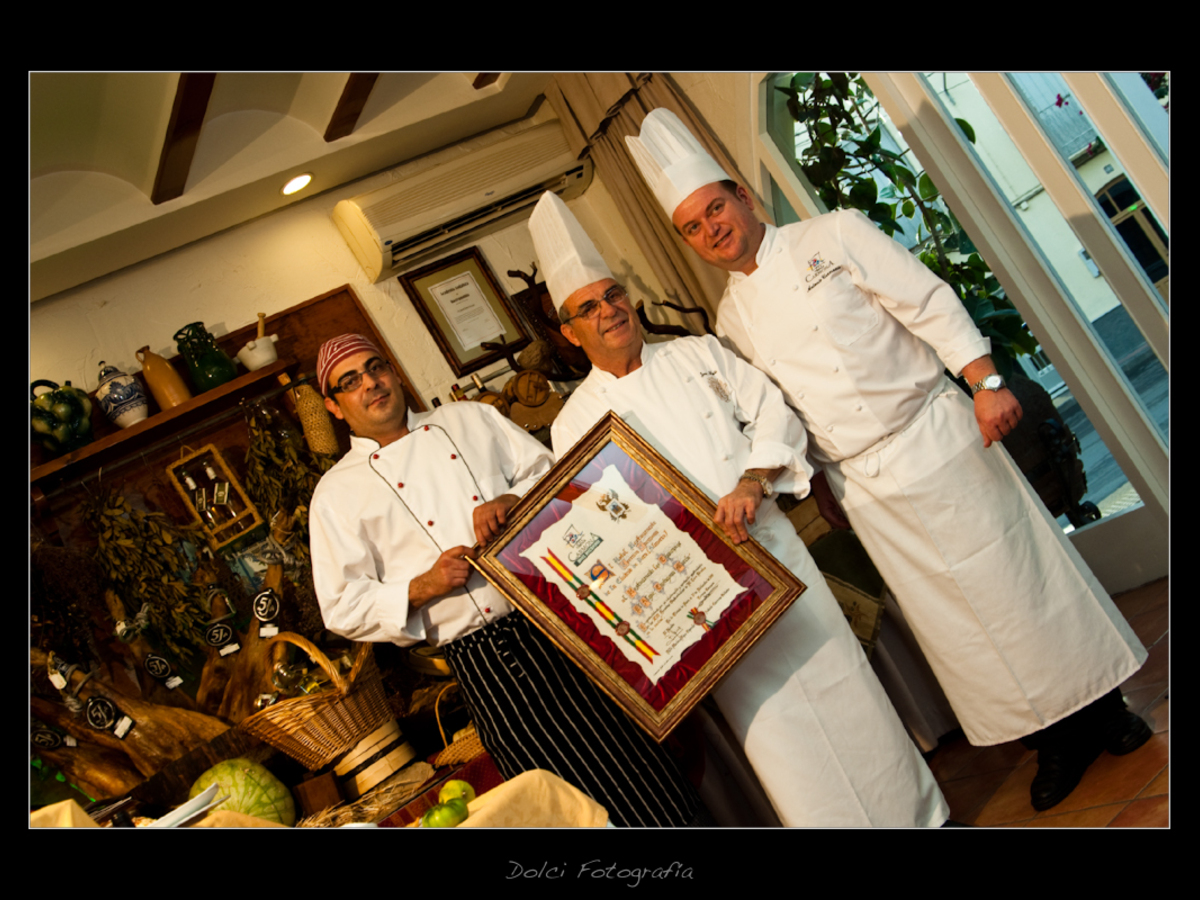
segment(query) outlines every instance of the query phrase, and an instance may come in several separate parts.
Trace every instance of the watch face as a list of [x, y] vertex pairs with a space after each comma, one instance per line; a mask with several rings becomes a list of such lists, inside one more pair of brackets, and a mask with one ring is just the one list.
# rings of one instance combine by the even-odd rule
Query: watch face
[[989, 375], [985, 380], [985, 385], [988, 389], [995, 390], [999, 389], [1003, 384], [1003, 380], [1001, 376], [997, 374]]

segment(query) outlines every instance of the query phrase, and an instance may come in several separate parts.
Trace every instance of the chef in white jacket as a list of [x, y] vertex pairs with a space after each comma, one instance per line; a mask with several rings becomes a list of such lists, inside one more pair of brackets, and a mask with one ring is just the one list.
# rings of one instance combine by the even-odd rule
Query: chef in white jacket
[[629, 300], [573, 215], [555, 194], [545, 193], [529, 221], [538, 259], [567, 338], [585, 350], [594, 368], [573, 393], [552, 426], [552, 444], [560, 457], [609, 410], [615, 411], [717, 504], [716, 520], [739, 542], [753, 536], [808, 587], [714, 690], [714, 698], [742, 745], [782, 823], [789, 826], [938, 826], [945, 822], [949, 811], [933, 777], [890, 704], [830, 590], [792, 526], [774, 503], [762, 503], [777, 490], [804, 495], [811, 470], [804, 458], [804, 431], [770, 381], [710, 338], [682, 338], [663, 344], [645, 344]]
[[318, 374], [329, 411], [352, 427], [351, 450], [320, 480], [311, 501], [310, 528], [314, 583], [326, 627], [356, 641], [388, 641], [405, 647], [423, 642], [443, 648], [483, 744], [506, 780], [534, 767], [552, 771], [603, 805], [614, 825], [632, 827], [711, 824], [711, 818], [672, 758], [641, 730], [466, 561], [475, 542], [485, 542], [499, 532], [508, 509], [552, 466], [547, 449], [488, 405], [458, 402], [424, 414], [407, 409], [401, 383], [378, 348], [362, 335], [348, 334], [325, 342], [318, 357]]
[[[632, 155], [674, 227], [703, 260], [731, 273], [718, 311], [717, 332], [780, 387], [808, 430], [810, 454], [825, 472], [814, 479], [814, 492], [834, 494], [898, 601], [970, 742], [986, 746], [1020, 738], [1039, 750], [1039, 773], [1030, 790], [1034, 808], [1045, 809], [1065, 799], [1100, 750], [1128, 753], [1151, 737], [1149, 726], [1125, 708], [1117, 686], [1143, 664], [1147, 652], [998, 442], [1021, 420], [1021, 407], [993, 367], [989, 342], [981, 336], [953, 290], [857, 211], [839, 211], [778, 229], [757, 221], [747, 189], [732, 183], [674, 114], [659, 108], [646, 116], [639, 136], [626, 138]], [[943, 368], [966, 379], [975, 396], [968, 397], [944, 376]], [[841, 516], [836, 503], [824, 503], [821, 511], [833, 521]]]

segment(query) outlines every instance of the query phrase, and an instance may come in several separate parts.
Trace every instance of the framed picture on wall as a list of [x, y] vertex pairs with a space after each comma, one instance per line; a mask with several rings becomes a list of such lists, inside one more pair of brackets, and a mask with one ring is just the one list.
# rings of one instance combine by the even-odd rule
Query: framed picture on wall
[[528, 345], [530, 337], [477, 247], [472, 247], [400, 276], [399, 280], [456, 376], [462, 377], [498, 361]]
[[509, 511], [504, 529], [470, 562], [655, 740], [662, 741], [670, 732], [806, 588], [797, 578], [754, 540], [735, 545], [713, 521], [714, 503], [618, 416], [609, 412]]

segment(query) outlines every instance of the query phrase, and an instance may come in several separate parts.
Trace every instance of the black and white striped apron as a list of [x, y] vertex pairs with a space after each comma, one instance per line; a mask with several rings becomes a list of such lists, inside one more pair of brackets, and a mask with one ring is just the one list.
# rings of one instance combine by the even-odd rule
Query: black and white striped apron
[[515, 612], [442, 647], [457, 678], [480, 739], [506, 780], [535, 767], [551, 771], [605, 807], [613, 824], [622, 827], [660, 827], [689, 825], [697, 815], [698, 797], [668, 753], [638, 727], [564, 655], [519, 612]]

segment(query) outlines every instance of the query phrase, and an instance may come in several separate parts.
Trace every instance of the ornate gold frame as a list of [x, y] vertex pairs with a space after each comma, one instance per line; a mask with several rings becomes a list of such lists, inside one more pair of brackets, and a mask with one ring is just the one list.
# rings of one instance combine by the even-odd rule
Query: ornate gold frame
[[[504, 530], [471, 560], [474, 566], [654, 739], [660, 742], [741, 658], [806, 587], [756, 541], [735, 545], [713, 521], [715, 505], [626, 423], [610, 411], [510, 510]], [[562, 520], [571, 503], [611, 464], [623, 465], [641, 487], [639, 498], [655, 505], [681, 530], [693, 536], [712, 567], [724, 568], [742, 590], [717, 620], [698, 629], [678, 662], [652, 682], [616, 651], [616, 640], [631, 641], [628, 623], [577, 575], [580, 603], [588, 592], [606, 611], [586, 601], [614, 627], [603, 631], [574, 606], [564, 590], [518, 554], [521, 547], [531, 547], [548, 528]], [[661, 499], [646, 501], [641, 492]]]

